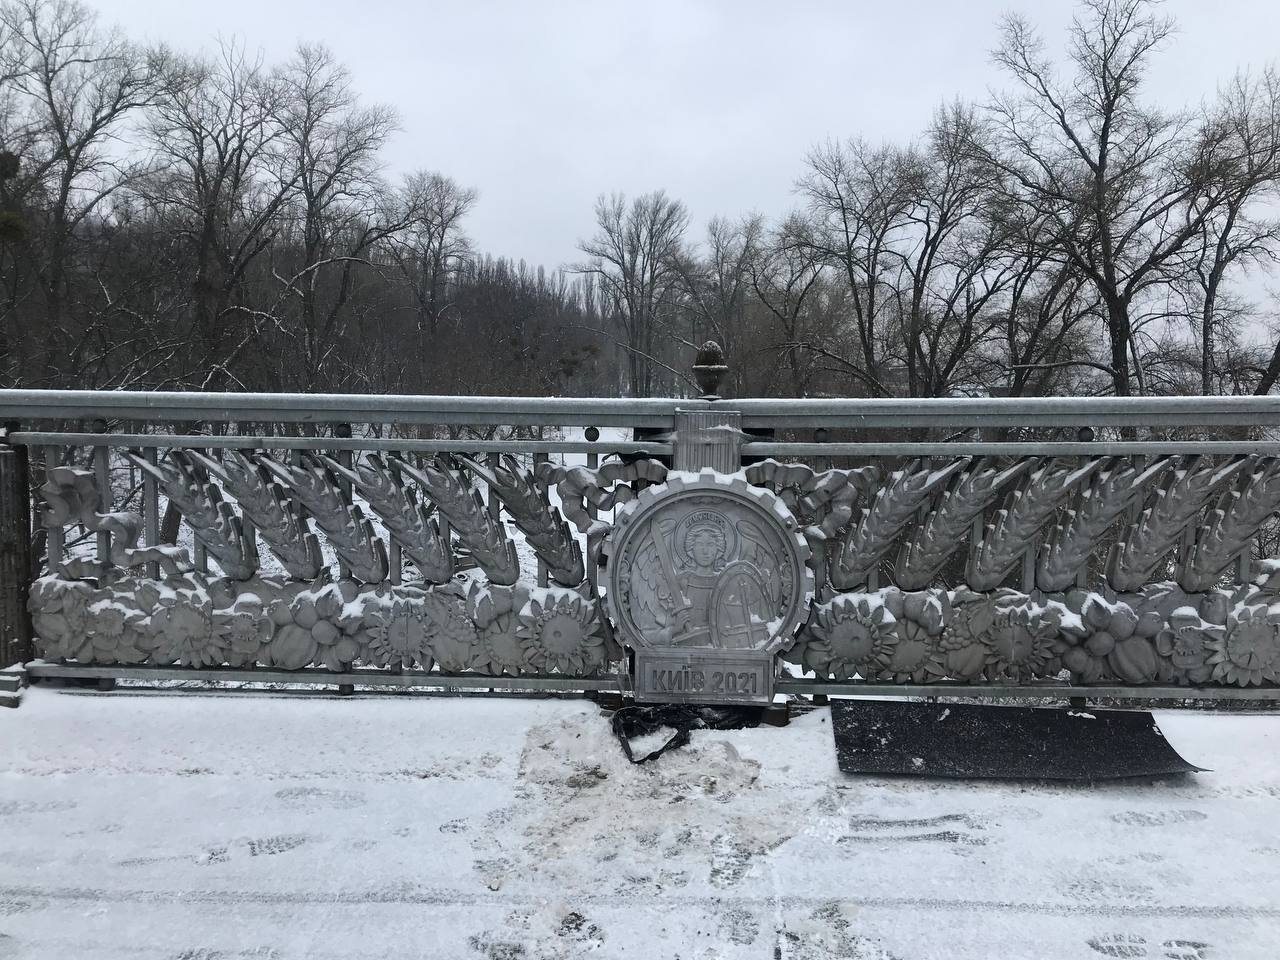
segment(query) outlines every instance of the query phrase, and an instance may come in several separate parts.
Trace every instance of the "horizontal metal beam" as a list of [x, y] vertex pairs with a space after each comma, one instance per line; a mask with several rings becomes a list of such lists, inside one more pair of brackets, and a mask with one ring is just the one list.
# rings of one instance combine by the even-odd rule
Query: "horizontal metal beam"
[[1010, 426], [1033, 427], [1099, 425], [1152, 427], [1210, 425], [1251, 426], [1280, 424], [1280, 396], [1196, 396], [1188, 397], [1096, 397], [924, 398], [759, 399], [722, 401], [742, 411], [744, 425], [778, 424], [860, 428], [904, 426], [932, 427], [981, 426]]
[[782, 694], [805, 695], [888, 697], [949, 697], [995, 699], [1034, 698], [1065, 698], [1159, 700], [1173, 699], [1240, 700], [1280, 700], [1280, 687], [1242, 687], [1224, 686], [1202, 687], [1146, 685], [1121, 686], [1112, 684], [1085, 685], [1050, 682], [1014, 685], [943, 682], [928, 684], [891, 684], [856, 681], [833, 681], [806, 679], [779, 679], [775, 685], [775, 692]]
[[[625, 692], [617, 677], [580, 678], [560, 676], [494, 676], [413, 671], [399, 673], [367, 668], [340, 673], [319, 669], [292, 671], [264, 669], [208, 669], [137, 666], [58, 664], [34, 661], [25, 665], [28, 678], [103, 678], [146, 681], [208, 681], [246, 683], [280, 683], [313, 686], [425, 687], [563, 692], [586, 691]], [[1058, 699], [1062, 698], [1160, 700], [1280, 700], [1280, 687], [1215, 687], [1084, 685], [1050, 682], [1012, 685], [942, 682], [931, 684], [890, 684], [856, 681], [831, 681], [782, 677], [774, 684], [777, 694], [884, 697], [950, 697], [992, 699], [1033, 698]]]
[[1174, 409], [1127, 413], [1113, 412], [1087, 406], [1042, 412], [1018, 412], [1015, 407], [1005, 411], [984, 411], [969, 407], [949, 405], [960, 401], [945, 401], [930, 409], [883, 410], [874, 412], [816, 413], [798, 410], [788, 413], [777, 411], [766, 414], [743, 413], [742, 423], [747, 427], [855, 429], [960, 429], [998, 427], [1036, 429], [1094, 427], [1144, 427], [1148, 428], [1274, 426], [1280, 425], [1280, 413], [1273, 411], [1239, 413]]
[[1100, 456], [1199, 454], [1280, 456], [1280, 442], [1262, 441], [1153, 441], [1119, 442], [1087, 442], [893, 443], [800, 443], [748, 442], [740, 447], [743, 456], [844, 456], [855, 457], [996, 456]]
[[0, 419], [28, 422], [99, 417], [159, 421], [239, 421], [319, 423], [394, 423], [637, 426], [669, 426], [676, 409], [733, 409], [741, 412], [744, 427], [826, 426], [830, 428], [1007, 426], [1022, 427], [1115, 426], [1280, 426], [1280, 396], [1170, 397], [908, 398], [737, 399], [716, 401], [675, 398], [583, 398], [171, 392], [0, 390]]
[[[672, 454], [673, 444], [654, 441], [426, 440], [403, 438], [357, 438], [212, 435], [192, 434], [106, 434], [75, 432], [18, 431], [7, 436], [12, 445], [108, 446], [114, 448], [147, 448], [281, 450], [285, 449], [413, 452], [428, 453], [584, 453], [664, 456]], [[1104, 442], [884, 443], [797, 443], [747, 442], [740, 447], [744, 456], [797, 457], [895, 457], [1020, 456], [1239, 455], [1280, 456], [1280, 441], [1162, 441]]]
[[[672, 443], [640, 441], [438, 440], [379, 438], [291, 437], [267, 435], [238, 436], [190, 434], [106, 434], [75, 432], [20, 431], [7, 435], [10, 444], [209, 449], [281, 449], [481, 453], [574, 453], [671, 455]], [[882, 443], [747, 442], [740, 447], [744, 456], [806, 456], [891, 457], [962, 456], [1104, 456], [1198, 454], [1280, 456], [1280, 441], [1102, 441], [1098, 442]]]
[[524, 453], [671, 454], [671, 443], [600, 440], [595, 442], [583, 441], [490, 440], [425, 440], [402, 438], [360, 438], [253, 436], [228, 436], [153, 434], [101, 434], [95, 433], [22, 431], [10, 434], [8, 439], [11, 444], [129, 447], [150, 447], [196, 449], [292, 449], [413, 452], [488, 453]]
[[374, 669], [358, 669], [348, 672], [335, 672], [319, 669], [292, 671], [265, 669], [209, 669], [110, 665], [57, 664], [34, 661], [25, 666], [29, 678], [72, 678], [159, 681], [205, 681], [251, 683], [284, 683], [296, 685], [459, 688], [572, 692], [577, 691], [617, 691], [620, 683], [614, 678], [578, 678], [562, 676], [490, 676], [475, 674], [448, 675], [436, 672], [408, 671], [397, 673]]
[[677, 406], [703, 402], [666, 399], [578, 398], [244, 393], [0, 390], [0, 419], [16, 419], [27, 423], [45, 420], [103, 418], [169, 422], [173, 421], [332, 423], [411, 423], [444, 425], [669, 426]]

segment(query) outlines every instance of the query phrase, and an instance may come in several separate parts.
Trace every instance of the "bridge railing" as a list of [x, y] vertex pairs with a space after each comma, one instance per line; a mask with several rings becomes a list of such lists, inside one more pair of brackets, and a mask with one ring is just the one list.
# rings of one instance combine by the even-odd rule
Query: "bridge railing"
[[1090, 691], [1091, 695], [1272, 696], [1280, 675], [1280, 576], [1258, 551], [1280, 508], [1280, 397], [883, 399], [627, 399], [247, 394], [0, 390], [0, 663], [27, 662], [32, 676], [226, 679], [551, 690], [626, 689], [626, 659], [602, 603], [602, 550], [615, 509], [675, 471], [711, 467], [779, 497], [806, 532], [815, 584], [808, 615], [782, 658], [790, 662], [777, 690], [939, 692], [959, 686], [989, 695]]

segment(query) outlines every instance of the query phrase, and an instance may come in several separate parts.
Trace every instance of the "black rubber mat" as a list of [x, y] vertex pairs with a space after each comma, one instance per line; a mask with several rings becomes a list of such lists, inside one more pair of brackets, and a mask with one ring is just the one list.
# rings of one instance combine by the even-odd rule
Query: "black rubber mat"
[[845, 774], [883, 774], [946, 778], [1096, 780], [1158, 776], [1202, 771], [1182, 758], [1165, 739], [1150, 713], [1143, 711], [1077, 710], [881, 700], [831, 700], [832, 725], [839, 767]]

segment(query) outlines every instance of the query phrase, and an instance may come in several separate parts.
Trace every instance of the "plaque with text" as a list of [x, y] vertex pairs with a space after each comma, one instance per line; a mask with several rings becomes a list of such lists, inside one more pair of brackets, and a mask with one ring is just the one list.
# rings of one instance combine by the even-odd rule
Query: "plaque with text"
[[714, 650], [637, 649], [635, 657], [635, 698], [639, 702], [770, 704], [773, 698], [774, 656]]
[[801, 619], [812, 585], [807, 546], [794, 517], [779, 498], [738, 478], [706, 471], [672, 476], [665, 485], [646, 489], [618, 518], [605, 547], [609, 557], [607, 603], [620, 640], [635, 652], [636, 699], [650, 702], [767, 703], [772, 699], [775, 654], [792, 636]]

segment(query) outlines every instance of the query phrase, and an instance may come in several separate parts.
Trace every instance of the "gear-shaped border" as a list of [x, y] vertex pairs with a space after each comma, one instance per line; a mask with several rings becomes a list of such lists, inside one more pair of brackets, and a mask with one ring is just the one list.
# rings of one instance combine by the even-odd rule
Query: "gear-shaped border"
[[619, 605], [615, 558], [622, 556], [632, 532], [640, 527], [640, 520], [666, 503], [683, 496], [717, 494], [739, 503], [769, 522], [788, 550], [793, 567], [793, 603], [781, 629], [758, 654], [773, 655], [794, 643], [797, 628], [805, 621], [815, 590], [815, 578], [808, 563], [811, 551], [802, 531], [802, 526], [780, 497], [766, 489], [751, 485], [744, 477], [721, 474], [710, 469], [695, 473], [670, 472], [664, 484], [647, 487], [636, 498], [620, 508], [603, 546], [607, 558], [605, 606], [622, 642], [629, 647], [652, 648]]

